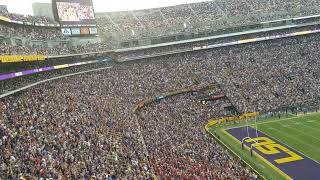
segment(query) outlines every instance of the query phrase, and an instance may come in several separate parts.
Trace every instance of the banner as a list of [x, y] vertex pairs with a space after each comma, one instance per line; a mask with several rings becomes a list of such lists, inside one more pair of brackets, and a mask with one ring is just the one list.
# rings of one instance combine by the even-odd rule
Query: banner
[[62, 28], [61, 31], [64, 35], [66, 35], [70, 36], [71, 34], [71, 29], [69, 28]]
[[294, 33], [294, 35], [298, 36], [303, 35], [309, 34], [313, 32], [310, 31], [302, 31]]
[[68, 64], [65, 64], [61, 65], [53, 66], [55, 70], [56, 69], [61, 69], [69, 67], [69, 65]]
[[242, 44], [243, 43], [257, 42], [256, 41], [258, 40], [255, 38], [251, 38], [253, 39], [247, 39], [241, 40], [238, 42]]
[[0, 60], [2, 63], [19, 62], [34, 61], [45, 60], [45, 56], [43, 55], [8, 55], [6, 56], [0, 56]]
[[95, 27], [93, 28], [89, 28], [90, 32], [90, 34], [97, 34], [97, 28]]
[[6, 74], [0, 74], [0, 81], [10, 79], [21, 76], [29, 75], [38, 73], [50, 71], [58, 69], [66, 68], [70, 67], [83, 65], [86, 64], [90, 64], [103, 62], [107, 62], [111, 60], [110, 58], [106, 58], [106, 59], [90, 61], [86, 62], [80, 62], [71, 64], [67, 64], [52, 66], [45, 67], [34, 69], [17, 72], [10, 73]]
[[72, 35], [80, 35], [80, 28], [71, 28]]
[[80, 28], [81, 35], [87, 35], [91, 32], [89, 32], [89, 28], [83, 27]]
[[260, 112], [251, 112], [253, 113], [249, 113], [243, 114], [239, 116], [231, 116], [223, 117], [219, 119], [215, 119], [211, 120], [205, 125], [205, 129], [207, 130], [212, 126], [219, 124], [221, 124], [232, 121], [239, 121], [253, 118], [260, 115]]
[[3, 16], [0, 16], [0, 20], [8, 22], [10, 22], [12, 21], [8, 18]]

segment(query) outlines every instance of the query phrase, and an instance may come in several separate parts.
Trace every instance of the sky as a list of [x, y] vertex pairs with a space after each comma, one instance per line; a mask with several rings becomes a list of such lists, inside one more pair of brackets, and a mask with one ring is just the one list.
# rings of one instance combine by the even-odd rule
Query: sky
[[[95, 12], [102, 12], [119, 11], [130, 10], [145, 9], [152, 8], [169, 6], [188, 3], [200, 2], [205, 1], [209, 1], [207, 0], [93, 0], [93, 1]], [[49, 3], [52, 1], [50, 0], [0, 0], [0, 5], [7, 5], [9, 12], [22, 14], [26, 14], [33, 15], [32, 8], [32, 3], [36, 2], [45, 3]]]

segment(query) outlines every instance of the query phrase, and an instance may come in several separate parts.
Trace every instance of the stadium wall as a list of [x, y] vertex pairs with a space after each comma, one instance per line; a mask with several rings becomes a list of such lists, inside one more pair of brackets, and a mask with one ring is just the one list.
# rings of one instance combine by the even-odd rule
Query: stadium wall
[[88, 44], [88, 43], [90, 44], [99, 43], [103, 42], [101, 40], [101, 38], [97, 37], [90, 37], [92, 36], [88, 37], [84, 36], [85, 37], [70, 37], [70, 41], [71, 45], [75, 46]]

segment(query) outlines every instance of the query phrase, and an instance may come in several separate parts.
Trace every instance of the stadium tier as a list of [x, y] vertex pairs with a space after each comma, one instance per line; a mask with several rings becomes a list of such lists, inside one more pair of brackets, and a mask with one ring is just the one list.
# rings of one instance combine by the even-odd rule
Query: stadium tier
[[19, 25], [21, 21], [22, 23], [38, 24], [58, 24], [58, 22], [54, 21], [55, 20], [49, 18], [45, 16], [35, 16], [25, 15], [14, 13], [10, 13], [5, 6], [1, 6], [0, 9], [0, 16], [2, 17], [1, 20], [10, 20], [15, 23], [19, 23]]
[[97, 13], [97, 20], [99, 28], [102, 35], [110, 38], [110, 40], [123, 39], [121, 40], [144, 39], [154, 37], [163, 37], [171, 35], [190, 33], [195, 34], [210, 31], [255, 24], [268, 21], [320, 14], [319, 1], [289, 0], [282, 1], [272, 0], [262, 0], [258, 1], [254, 0], [235, 0], [231, 1], [221, 0], [216, 1], [212, 1], [161, 8], [135, 11], [129, 11], [105, 13]]
[[[85, 42], [75, 43], [75, 39], [69, 37], [74, 34], [78, 36], [85, 30], [95, 33], [93, 28], [69, 28], [63, 21], [62, 24], [43, 16], [26, 16], [10, 13], [3, 7], [0, 12], [1, 53], [8, 55], [38, 54], [47, 55], [58, 55], [73, 54], [83, 52], [93, 52], [104, 50], [116, 49], [120, 47], [124, 47], [139, 46], [151, 44], [158, 44], [164, 42], [170, 42], [182, 39], [226, 34], [226, 33], [247, 31], [251, 29], [263, 29], [267, 27], [275, 27], [282, 26], [288, 28], [298, 22], [319, 22], [319, 17], [297, 20], [292, 20], [291, 18], [306, 16], [317, 15], [319, 11], [316, 1], [288, 1], [284, 2], [272, 1], [259, 1], [259, 3], [252, 1], [237, 1], [233, 3], [222, 1], [212, 1], [154, 9], [125, 12], [96, 13], [99, 36], [92, 46]], [[91, 47], [87, 49], [83, 45]], [[83, 41], [89, 41], [89, 39]]]
[[[88, 26], [94, 21], [92, 2], [76, 1], [57, 0], [57, 8], [61, 9], [58, 22], [43, 17], [23, 16], [11, 13], [0, 7], [0, 51], [0, 179], [106, 179], [110, 180], [127, 179], [230, 179], [234, 180], [283, 179], [299, 179], [314, 180], [320, 176], [319, 136], [320, 120], [318, 111], [320, 104], [320, 28], [318, 22], [318, 1], [279, 1], [255, 0], [213, 1], [145, 10], [96, 14], [100, 36], [67, 36], [61, 30], [72, 29], [77, 19]], [[137, 38], [141, 41], [155, 37], [173, 36], [178, 37], [180, 33], [192, 33], [219, 29], [222, 34], [184, 39], [165, 39], [159, 43], [147, 43], [142, 46], [117, 49], [122, 42]], [[39, 26], [35, 23], [60, 23], [61, 27]], [[229, 27], [249, 27], [241, 32], [236, 29], [231, 33]], [[34, 23], [29, 25], [13, 22], [14, 17], [17, 21]], [[270, 22], [263, 22], [282, 18], [289, 19]], [[258, 28], [247, 25], [261, 23]], [[81, 9], [82, 15], [78, 17], [77, 9]], [[113, 38], [120, 38], [115, 42], [109, 42]], [[316, 16], [300, 18], [309, 15]]]

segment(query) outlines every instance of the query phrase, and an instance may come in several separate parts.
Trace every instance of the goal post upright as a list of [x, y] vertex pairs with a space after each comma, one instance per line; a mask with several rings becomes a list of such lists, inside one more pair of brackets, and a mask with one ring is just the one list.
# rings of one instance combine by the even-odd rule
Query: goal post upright
[[[249, 125], [247, 117], [245, 117], [245, 121], [246, 127], [245, 125], [246, 130], [246, 134], [243, 138], [241, 142], [242, 146], [242, 150], [244, 146], [244, 141], [248, 139], [251, 139], [249, 131]], [[245, 111], [245, 115], [247, 112], [247, 108]]]
[[[256, 138], [258, 138], [259, 137], [258, 132], [258, 126], [257, 119], [257, 115], [255, 115], [254, 118], [254, 127], [256, 131]], [[255, 109], [254, 107], [254, 112], [256, 112]]]
[[[255, 130], [255, 134], [257, 139], [259, 136], [258, 131], [258, 127], [257, 118], [255, 115], [254, 119], [247, 119], [249, 118], [245, 117], [246, 127], [245, 126], [246, 130], [246, 133], [241, 142], [241, 148], [244, 149], [244, 144], [247, 139], [252, 139], [252, 140], [254, 143], [250, 145], [250, 154], [252, 157], [253, 153], [253, 147], [258, 143], [255, 139], [254, 141], [250, 135], [249, 129], [249, 125], [250, 127], [252, 125]], [[253, 122], [250, 126], [250, 122], [253, 120]], [[255, 108], [254, 111], [252, 112], [255, 112]], [[247, 111], [246, 112], [247, 114]]]

